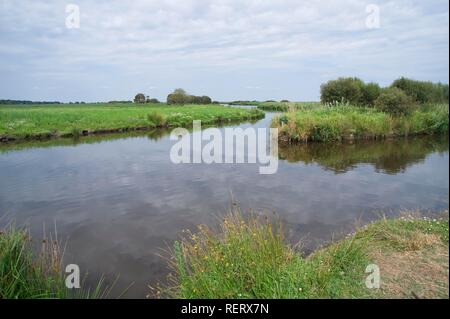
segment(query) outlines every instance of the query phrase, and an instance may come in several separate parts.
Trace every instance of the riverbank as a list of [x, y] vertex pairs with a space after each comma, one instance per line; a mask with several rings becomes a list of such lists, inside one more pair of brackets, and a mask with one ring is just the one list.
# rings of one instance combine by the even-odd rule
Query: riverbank
[[[38, 243], [33, 242], [28, 230], [24, 228], [17, 228], [10, 225], [0, 230], [0, 299], [67, 299], [71, 298], [84, 299], [93, 299], [104, 298], [108, 296], [110, 289], [104, 285], [102, 277], [98, 282], [97, 286], [92, 289], [86, 289], [82, 288], [78, 289], [70, 290], [66, 288], [64, 274], [65, 269], [62, 262], [64, 248], [56, 235], [45, 237]], [[37, 253], [35, 249], [36, 246], [41, 247]]]
[[[448, 254], [449, 241], [448, 226], [448, 212], [442, 212], [446, 217], [435, 219], [425, 219], [410, 213], [399, 219], [382, 219], [361, 228], [346, 238], [321, 249], [306, 258], [284, 241], [282, 224], [267, 219], [255, 218], [245, 219], [237, 210], [224, 219], [217, 231], [201, 225], [197, 233], [190, 233], [181, 241], [174, 244], [171, 261], [174, 273], [170, 287], [159, 290], [157, 295], [180, 298], [448, 298], [448, 279], [447, 274], [449, 265]], [[365, 283], [368, 276], [375, 270], [378, 266], [381, 281], [379, 289], [367, 287]]]
[[265, 111], [284, 112], [299, 110], [310, 110], [318, 108], [322, 106], [320, 102], [258, 102], [256, 105], [258, 109]]
[[388, 138], [399, 136], [406, 136], [440, 134], [448, 134], [449, 122], [449, 109], [448, 105], [423, 105], [409, 115], [405, 116], [393, 116], [372, 108], [348, 106], [337, 106], [331, 107], [325, 106], [308, 109], [291, 111], [274, 118], [271, 126], [279, 129], [279, 143], [319, 142], [351, 141], [357, 139], [364, 139], [368, 140]]
[[[447, 274], [449, 267], [448, 250], [449, 246], [448, 211], [442, 212], [436, 219], [422, 218], [415, 213], [405, 213], [400, 219], [381, 219], [361, 228], [344, 239], [324, 247], [304, 258], [299, 251], [285, 242], [282, 224], [272, 219], [257, 217], [244, 218], [237, 210], [225, 217], [217, 230], [200, 225], [197, 233], [184, 232], [186, 236], [174, 245], [169, 262], [173, 270], [168, 287], [157, 287], [155, 297], [175, 298], [448, 298], [448, 281]], [[54, 238], [45, 238], [38, 253], [34, 252], [31, 238], [27, 230], [8, 227], [0, 231], [0, 299], [23, 298], [109, 298], [109, 291], [100, 279], [98, 286], [90, 290], [81, 289], [72, 294], [64, 285], [61, 244]], [[374, 265], [380, 270], [380, 288], [367, 288], [366, 283], [368, 265], [373, 273]]]
[[216, 124], [264, 118], [264, 112], [257, 110], [226, 107], [218, 105], [202, 105], [168, 106], [164, 104], [147, 104], [140, 106], [125, 104], [105, 104], [86, 104], [42, 105], [0, 106], [0, 142], [31, 140], [43, 140], [61, 137], [74, 137], [97, 134], [134, 131], [147, 131], [155, 128], [192, 127], [192, 120], [201, 120], [204, 125]]

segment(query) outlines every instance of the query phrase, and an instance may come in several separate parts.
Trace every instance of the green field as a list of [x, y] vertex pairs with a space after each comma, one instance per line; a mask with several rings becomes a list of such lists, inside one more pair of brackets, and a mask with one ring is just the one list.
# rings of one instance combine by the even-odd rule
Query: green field
[[322, 106], [300, 110], [294, 110], [277, 117], [273, 121], [272, 126], [279, 129], [279, 140], [283, 143], [317, 141], [318, 142], [331, 142], [358, 139], [374, 139], [399, 136], [406, 136], [424, 134], [435, 134], [448, 133], [449, 121], [449, 107], [447, 103], [438, 105], [422, 105], [409, 115], [401, 116], [393, 116], [373, 108], [359, 107], [346, 105], [338, 106]]
[[57, 105], [40, 105], [0, 106], [0, 141], [34, 139], [45, 139], [53, 137], [69, 137], [99, 133], [105, 133], [138, 130], [145, 130], [160, 127], [191, 127], [193, 120], [201, 120], [204, 125], [249, 120], [263, 117], [264, 113], [258, 110], [234, 108], [217, 105], [200, 105], [168, 106], [164, 104], [147, 104], [140, 106], [125, 104], [104, 104], [85, 104], [75, 105], [71, 104]]

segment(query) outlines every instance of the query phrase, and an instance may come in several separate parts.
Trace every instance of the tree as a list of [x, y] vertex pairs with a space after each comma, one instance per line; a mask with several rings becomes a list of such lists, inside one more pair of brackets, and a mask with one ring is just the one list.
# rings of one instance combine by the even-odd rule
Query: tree
[[184, 89], [180, 88], [176, 88], [173, 92], [173, 94], [187, 95], [187, 93]]
[[177, 104], [182, 105], [188, 103], [188, 96], [185, 90], [184, 90], [180, 88], [176, 88], [172, 93], [168, 95], [167, 100], [167, 104]]
[[321, 85], [321, 102], [324, 103], [340, 103], [338, 102], [349, 103], [359, 105], [361, 104], [362, 94], [362, 89], [364, 86], [364, 82], [357, 78], [338, 78], [340, 79], [328, 81], [327, 83]]
[[134, 101], [136, 103], [144, 103], [146, 102], [146, 98], [144, 94], [143, 93], [139, 93], [135, 96]]
[[391, 87], [395, 87], [402, 90], [409, 96], [419, 103], [423, 104], [426, 103], [448, 103], [448, 96], [449, 88], [448, 84], [436, 83], [429, 82], [423, 81], [418, 81], [402, 77], [392, 83]]
[[172, 93], [168, 95], [167, 100], [167, 104], [177, 104], [181, 105], [188, 104], [211, 104], [212, 102], [211, 98], [207, 96], [199, 96], [191, 95], [187, 94], [185, 90], [178, 88], [179, 89], [175, 89]]
[[201, 102], [201, 104], [210, 104], [212, 103], [212, 99], [208, 96], [202, 96], [200, 100]]
[[375, 102], [375, 107], [379, 110], [390, 114], [395, 116], [406, 115], [410, 114], [414, 109], [415, 105], [414, 100], [403, 91], [395, 87], [384, 89], [380, 95]]
[[146, 103], [155, 104], [156, 104], [160, 103], [158, 99], [154, 98], [147, 98]]
[[377, 83], [369, 83], [362, 86], [360, 105], [370, 106], [373, 107], [377, 98], [378, 98], [381, 92], [381, 88], [380, 87]]

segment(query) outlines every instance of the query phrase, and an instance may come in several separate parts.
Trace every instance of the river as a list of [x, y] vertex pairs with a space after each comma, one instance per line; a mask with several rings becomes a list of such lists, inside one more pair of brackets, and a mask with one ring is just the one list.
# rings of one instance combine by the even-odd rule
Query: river
[[[305, 254], [334, 237], [338, 238], [350, 230], [358, 222], [367, 222], [383, 215], [394, 216], [404, 209], [420, 209], [432, 212], [448, 208], [449, 184], [449, 148], [448, 137], [422, 137], [389, 141], [368, 142], [340, 145], [315, 144], [280, 147], [278, 173], [271, 175], [259, 175], [258, 170], [259, 164], [173, 164], [169, 159], [170, 149], [174, 143], [163, 130], [146, 133], [83, 138], [78, 141], [66, 140], [20, 145], [0, 145], [0, 227], [13, 220], [16, 225], [29, 225], [34, 238], [42, 238], [44, 224], [47, 230], [57, 229], [59, 238], [66, 242], [65, 263], [77, 263], [83, 272], [89, 272], [88, 283], [104, 274], [110, 281], [119, 274], [113, 295], [134, 283], [123, 296], [144, 298], [148, 291], [147, 285], [163, 281], [168, 272], [166, 261], [160, 256], [181, 233], [183, 229], [193, 229], [200, 223], [214, 225], [235, 201], [245, 211], [251, 210], [271, 214], [275, 211], [286, 226], [287, 238], [292, 244], [302, 240]], [[268, 127], [275, 113], [267, 113], [265, 118], [253, 123], [242, 123], [239, 127]]]

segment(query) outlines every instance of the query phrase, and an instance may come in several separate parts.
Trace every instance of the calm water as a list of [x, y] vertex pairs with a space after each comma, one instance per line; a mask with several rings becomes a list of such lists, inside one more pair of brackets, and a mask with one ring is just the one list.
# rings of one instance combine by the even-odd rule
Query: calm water
[[[393, 215], [406, 208], [432, 210], [448, 209], [449, 181], [449, 168], [448, 137], [440, 138], [434, 137], [343, 145], [314, 144], [280, 148], [280, 159], [278, 173], [271, 175], [258, 175], [259, 164], [245, 164], [231, 165], [216, 164], [174, 165], [169, 159], [169, 152], [173, 143], [165, 133], [156, 131], [145, 135], [125, 136], [92, 137], [76, 142], [70, 140], [46, 142], [28, 146], [0, 146], [0, 224], [5, 224], [14, 219], [17, 225], [29, 224], [34, 236], [40, 239], [44, 223], [48, 229], [56, 224], [59, 237], [67, 240], [66, 261], [77, 263], [83, 271], [88, 271], [91, 279], [104, 275], [119, 274], [115, 290], [120, 291], [134, 281], [126, 297], [146, 297], [147, 285], [163, 279], [167, 273], [166, 263], [158, 254], [180, 235], [182, 229], [193, 229], [198, 223], [216, 224], [219, 216], [229, 208], [232, 196], [245, 209], [251, 209], [268, 213], [275, 211], [287, 226], [289, 240], [293, 242], [303, 239], [308, 250], [351, 229], [357, 220], [367, 221], [378, 217], [381, 213]], [[268, 113], [264, 119], [255, 123], [245, 123], [240, 127], [268, 127], [273, 114]]]

